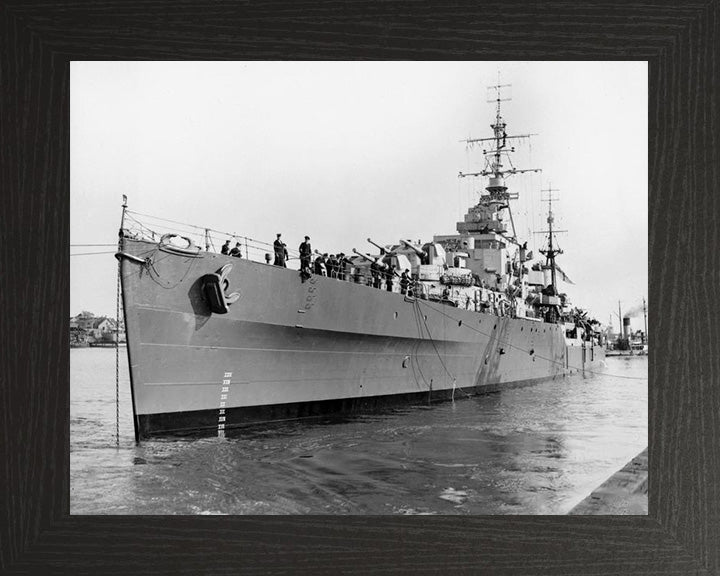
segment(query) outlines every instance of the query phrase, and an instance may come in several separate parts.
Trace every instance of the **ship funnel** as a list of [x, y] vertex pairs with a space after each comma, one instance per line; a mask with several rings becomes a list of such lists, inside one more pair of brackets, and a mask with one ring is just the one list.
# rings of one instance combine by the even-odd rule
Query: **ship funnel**
[[623, 336], [626, 340], [630, 338], [630, 318], [628, 317], [624, 317], [623, 320]]

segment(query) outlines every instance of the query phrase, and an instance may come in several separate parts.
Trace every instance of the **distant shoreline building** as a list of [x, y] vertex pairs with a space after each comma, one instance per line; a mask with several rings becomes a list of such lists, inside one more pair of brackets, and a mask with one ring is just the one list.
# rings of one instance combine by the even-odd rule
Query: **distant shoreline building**
[[119, 331], [115, 319], [104, 316], [96, 316], [91, 312], [87, 311], [83, 311], [75, 317], [70, 317], [70, 347], [82, 347], [97, 344], [115, 344], [116, 340], [120, 343], [125, 343], [125, 332], [123, 320], [120, 321]]

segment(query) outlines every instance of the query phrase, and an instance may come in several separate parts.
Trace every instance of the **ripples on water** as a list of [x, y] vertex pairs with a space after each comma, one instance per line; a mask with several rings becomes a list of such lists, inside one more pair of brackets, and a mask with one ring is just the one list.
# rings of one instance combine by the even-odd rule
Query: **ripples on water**
[[647, 357], [608, 358], [604, 374], [586, 378], [578, 375], [541, 384], [458, 401], [336, 421], [272, 425], [228, 439], [152, 440], [135, 446], [126, 353], [120, 349], [120, 448], [115, 446], [115, 351], [111, 349], [72, 349], [71, 354], [71, 514], [564, 514], [647, 445]]

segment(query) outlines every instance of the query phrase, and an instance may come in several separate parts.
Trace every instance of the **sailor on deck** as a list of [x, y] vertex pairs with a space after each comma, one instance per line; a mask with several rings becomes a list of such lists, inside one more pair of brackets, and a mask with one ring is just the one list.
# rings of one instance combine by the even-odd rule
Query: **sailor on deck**
[[324, 255], [318, 253], [318, 255], [314, 262], [314, 271], [316, 275], [320, 275], [324, 276], [328, 274], [326, 274], [326, 267]]
[[393, 264], [389, 264], [385, 272], [385, 276], [386, 288], [387, 291], [393, 291], [393, 284], [395, 273]]
[[372, 286], [376, 288], [380, 288], [382, 280], [382, 272], [381, 265], [376, 258], [371, 264], [370, 268], [372, 280]]
[[230, 250], [229, 255], [235, 257], [242, 258], [241, 247], [240, 241], [239, 243], [238, 241], [235, 246]]
[[230, 240], [227, 240], [223, 245], [221, 248], [221, 254], [228, 255], [230, 251]]
[[346, 280], [346, 268], [347, 260], [344, 253], [340, 252], [337, 259], [338, 265], [337, 263], [338, 269], [338, 280]]
[[404, 294], [403, 295], [407, 294], [408, 286], [410, 282], [408, 275], [409, 270], [405, 269], [402, 273], [400, 279], [400, 286], [401, 294]]
[[328, 276], [332, 278], [337, 278], [338, 263], [334, 254], [331, 254], [327, 262]]
[[311, 245], [309, 241], [310, 237], [306, 235], [303, 242], [299, 245], [300, 261], [300, 274], [302, 279], [304, 280], [310, 277], [312, 272], [310, 266], [312, 251]]
[[288, 254], [286, 246], [281, 240], [281, 234], [277, 232], [277, 237], [273, 244], [275, 258], [274, 261], [274, 265], [284, 267], [286, 267], [286, 262], [288, 258]]

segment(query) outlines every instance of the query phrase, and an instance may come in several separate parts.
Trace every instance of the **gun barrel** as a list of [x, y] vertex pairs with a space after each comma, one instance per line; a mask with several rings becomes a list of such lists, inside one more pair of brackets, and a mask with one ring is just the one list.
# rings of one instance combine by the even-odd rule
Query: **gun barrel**
[[383, 249], [382, 247], [373, 241], [369, 238], [367, 238], [367, 241], [374, 246], [378, 248]]
[[425, 253], [420, 249], [419, 249], [411, 244], [411, 243], [405, 240], [401, 239], [401, 243], [405, 245], [407, 247], [413, 250], [418, 256], [421, 256]]
[[375, 260], [365, 254], [358, 251], [354, 248], [352, 250], [355, 254], [360, 256], [365, 259], [371, 262], [372, 262]]
[[390, 254], [390, 255], [394, 254], [394, 252], [385, 247], [382, 246], [378, 244], [371, 240], [371, 238], [367, 238], [367, 241], [374, 246], [378, 248], [381, 252], [381, 256], [386, 254]]

